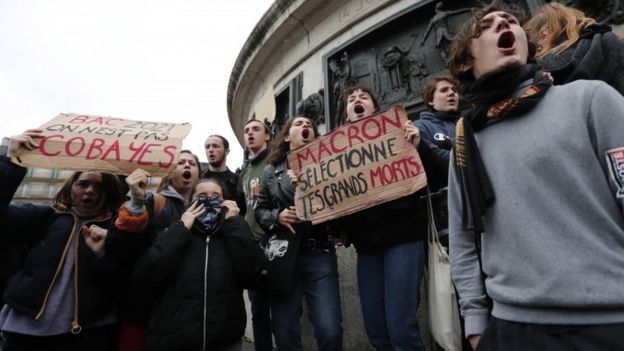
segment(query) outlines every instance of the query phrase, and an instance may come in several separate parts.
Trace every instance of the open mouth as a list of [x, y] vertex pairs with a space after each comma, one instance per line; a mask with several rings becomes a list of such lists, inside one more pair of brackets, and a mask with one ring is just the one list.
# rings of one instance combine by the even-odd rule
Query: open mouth
[[304, 140], [307, 140], [310, 135], [310, 130], [308, 129], [304, 129], [302, 132], [302, 136]]
[[361, 114], [365, 112], [365, 110], [364, 106], [360, 105], [355, 105], [354, 108], [354, 112], [357, 114]]
[[190, 171], [184, 171], [182, 174], [183, 179], [186, 180], [190, 180], [192, 176]]
[[510, 31], [506, 31], [501, 34], [498, 40], [497, 45], [499, 48], [504, 49], [512, 49], [515, 43], [515, 35]]

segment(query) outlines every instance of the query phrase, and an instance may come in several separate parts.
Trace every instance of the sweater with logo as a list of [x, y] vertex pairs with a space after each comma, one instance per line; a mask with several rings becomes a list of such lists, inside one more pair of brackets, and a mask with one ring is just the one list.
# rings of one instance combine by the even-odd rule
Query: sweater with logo
[[485, 231], [481, 237], [483, 271], [486, 277], [482, 280], [474, 234], [461, 229], [461, 199], [455, 167], [449, 169], [450, 251], [453, 281], [459, 293], [461, 310], [466, 322], [466, 335], [482, 334], [490, 312], [486, 294], [493, 300], [492, 315], [500, 319], [516, 322], [546, 324], [604, 324], [624, 322], [624, 193], [622, 187], [624, 179], [624, 98], [604, 82], [579, 80], [564, 86], [553, 86], [533, 109], [523, 115], [507, 118], [474, 134], [495, 194], [495, 200], [484, 216]]

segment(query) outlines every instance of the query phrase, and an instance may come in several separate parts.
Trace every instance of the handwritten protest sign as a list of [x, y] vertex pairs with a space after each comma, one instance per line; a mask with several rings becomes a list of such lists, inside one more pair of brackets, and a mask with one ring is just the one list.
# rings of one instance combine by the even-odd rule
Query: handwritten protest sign
[[407, 119], [405, 110], [400, 106], [396, 106], [379, 114], [339, 128], [298, 149], [291, 151], [288, 156], [289, 167], [299, 173], [295, 197], [296, 210], [299, 218], [311, 221], [315, 224], [354, 213], [366, 208], [411, 194], [426, 186], [426, 175], [416, 148], [404, 138], [403, 126]]
[[187, 136], [191, 128], [190, 124], [163, 123], [127, 120], [119, 118], [73, 114], [61, 114], [40, 127], [43, 131], [44, 137], [39, 141], [39, 147], [33, 150], [19, 149], [12, 158], [13, 162], [22, 166], [76, 170], [91, 170], [123, 174], [128, 174], [138, 167], [143, 168], [154, 176], [164, 176], [175, 167], [183, 138]]

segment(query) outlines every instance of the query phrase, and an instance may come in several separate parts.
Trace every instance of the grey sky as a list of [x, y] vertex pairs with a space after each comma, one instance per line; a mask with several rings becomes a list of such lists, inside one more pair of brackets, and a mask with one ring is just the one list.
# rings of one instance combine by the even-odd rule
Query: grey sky
[[250, 32], [270, 5], [273, 0], [245, 0], [223, 1], [191, 0], [175, 1], [153, 0], [108, 0], [104, 1], [76, 0], [0, 0], [0, 115], [0, 137], [18, 134], [28, 128], [36, 127], [62, 112], [69, 112], [165, 122], [190, 122], [194, 127], [183, 144], [205, 161], [203, 142], [208, 134], [223, 134], [233, 145], [227, 165], [233, 170], [242, 163], [242, 150], [235, 139], [227, 118], [226, 93], [229, 76], [235, 60]]

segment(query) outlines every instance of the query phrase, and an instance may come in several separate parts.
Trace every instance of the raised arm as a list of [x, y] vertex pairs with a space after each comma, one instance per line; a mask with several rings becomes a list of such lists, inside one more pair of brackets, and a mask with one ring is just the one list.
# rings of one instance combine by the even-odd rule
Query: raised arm
[[[26, 175], [27, 169], [12, 163], [8, 157], [0, 155], [0, 228], [2, 228], [0, 236], [2, 240], [23, 242], [35, 239], [41, 232], [41, 227], [47, 217], [54, 211], [48, 206], [30, 204], [12, 205], [10, 204], [19, 186]], [[41, 130], [35, 129], [31, 129], [17, 136], [12, 137], [9, 146], [9, 154], [14, 155], [20, 154], [20, 150], [31, 150], [38, 147], [38, 140], [41, 136]]]

